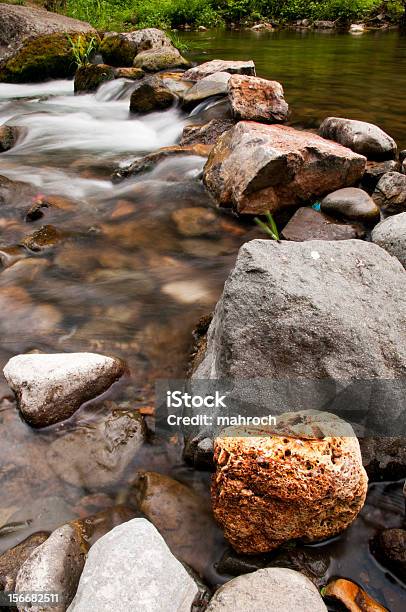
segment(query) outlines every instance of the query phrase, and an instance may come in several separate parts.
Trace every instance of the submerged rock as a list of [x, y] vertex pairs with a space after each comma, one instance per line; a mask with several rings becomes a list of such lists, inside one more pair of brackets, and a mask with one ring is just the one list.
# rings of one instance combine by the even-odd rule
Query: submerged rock
[[102, 83], [116, 79], [115, 73], [113, 68], [105, 64], [90, 64], [79, 67], [75, 74], [74, 85], [74, 89], [75, 93], [84, 93], [96, 91]]
[[321, 210], [327, 214], [341, 218], [342, 217], [355, 221], [366, 222], [371, 222], [379, 220], [380, 212], [378, 207], [367, 193], [361, 189], [351, 187], [338, 190], [330, 194], [323, 199], [321, 203]]
[[[363, 507], [366, 497], [368, 480], [362, 464], [359, 443], [351, 427], [333, 415], [315, 411], [302, 411], [280, 416], [276, 429], [244, 428], [227, 428], [215, 441], [215, 455], [216, 471], [212, 484], [212, 499], [214, 516], [223, 529], [226, 538], [237, 552], [248, 553], [268, 552], [293, 539], [302, 539], [307, 542], [323, 540], [338, 534], [350, 525]], [[308, 439], [304, 431], [310, 425], [319, 430], [318, 439]], [[284, 423], [295, 422], [296, 429], [294, 438], [285, 434]], [[304, 424], [302, 434], [300, 421]], [[338, 429], [342, 435], [334, 434]]]
[[[15, 589], [16, 593], [34, 593], [38, 592], [59, 593], [59, 603], [52, 608], [57, 612], [64, 612], [74, 597], [85, 562], [88, 546], [83, 531], [77, 524], [66, 524], [54, 531], [43, 544], [37, 547], [20, 568], [17, 576]], [[50, 609], [48, 604], [27, 606], [19, 604], [18, 610], [22, 612], [29, 610], [33, 612], [45, 612]]]
[[90, 353], [65, 353], [61, 354], [35, 354], [19, 355], [10, 359], [3, 371], [7, 381], [16, 395], [19, 409], [26, 421], [35, 427], [44, 427], [59, 422], [68, 418], [85, 402], [96, 397], [108, 389], [125, 371], [125, 364], [118, 359]]
[[207, 612], [247, 612], [247, 610], [254, 610], [258, 612], [290, 612], [297, 610], [304, 612], [328, 612], [315, 585], [307, 578], [297, 571], [285, 568], [266, 568], [235, 578], [225, 584], [216, 592], [207, 608]]
[[25, 236], [23, 240], [21, 240], [20, 245], [25, 247], [30, 250], [36, 252], [43, 251], [56, 245], [62, 241], [67, 235], [51, 224], [43, 226], [32, 234]]
[[198, 594], [198, 588], [181, 563], [174, 557], [154, 526], [145, 519], [134, 519], [115, 528], [100, 539], [92, 546], [74, 599], [69, 608], [69, 612], [110, 612], [114, 609], [118, 612], [137, 609], [148, 612], [190, 612], [193, 601]]
[[105, 62], [110, 65], [120, 67], [131, 67], [137, 54], [152, 49], [174, 49], [171, 41], [164, 31], [154, 28], [144, 29], [121, 33], [111, 32], [106, 34], [102, 41], [99, 49]]
[[226, 72], [232, 74], [243, 74], [252, 76], [256, 75], [254, 62], [252, 60], [246, 61], [211, 60], [188, 70], [184, 73], [183, 78], [187, 80], [196, 81], [213, 74], [220, 72]]
[[207, 336], [207, 346], [203, 359], [193, 375], [197, 378], [236, 379], [258, 377], [267, 377], [273, 379], [297, 378], [322, 379], [354, 379], [358, 380], [404, 378], [406, 367], [405, 307], [406, 273], [398, 261], [376, 245], [356, 240], [334, 241], [283, 242], [279, 244], [270, 240], [254, 240], [241, 247], [234, 269], [225, 284], [223, 294], [217, 305]]
[[5, 125], [1, 125], [0, 128], [0, 153], [7, 151], [13, 147], [16, 143], [18, 137], [19, 131], [17, 127]]
[[384, 215], [394, 215], [399, 213], [406, 212], [406, 175], [396, 172], [388, 172], [382, 176], [377, 185], [372, 197], [375, 202], [379, 207]]
[[177, 97], [164, 83], [161, 78], [150, 76], [152, 77], [146, 77], [137, 83], [132, 93], [130, 101], [130, 111], [144, 113], [166, 109], [172, 106], [177, 99]]
[[232, 127], [235, 123], [231, 120], [225, 119], [213, 119], [202, 125], [189, 125], [184, 128], [180, 142], [180, 145], [201, 144], [213, 144], [218, 140], [219, 136]]
[[392, 159], [396, 156], [397, 150], [397, 145], [393, 139], [376, 125], [360, 121], [334, 117], [329, 117], [322, 122], [319, 132], [321, 136], [334, 140], [371, 160], [381, 160]]
[[400, 261], [404, 268], [406, 268], [406, 212], [389, 217], [377, 225], [374, 229], [371, 236], [373, 242], [383, 248], [389, 253]]
[[23, 564], [39, 545], [46, 541], [50, 534], [49, 532], [36, 532], [12, 548], [3, 553], [0, 557], [0, 591], [15, 591], [15, 583], [18, 572], [20, 568]]
[[187, 237], [208, 236], [218, 233], [220, 229], [218, 217], [212, 210], [201, 207], [179, 208], [170, 215], [175, 224], [180, 234]]
[[352, 185], [363, 176], [366, 159], [337, 144], [310, 133], [296, 130], [290, 127], [271, 125], [242, 121], [219, 138], [210, 155], [204, 170], [204, 183], [221, 207], [233, 205], [239, 213], [262, 213], [268, 210], [274, 212], [284, 207], [310, 202], [336, 189]]
[[157, 72], [162, 70], [166, 70], [178, 68], [183, 68], [189, 66], [189, 62], [185, 59], [175, 47], [160, 47], [162, 48], [148, 50], [138, 53], [134, 59], [133, 64], [134, 67], [139, 68], [148, 72]]
[[287, 240], [300, 242], [308, 240], [344, 240], [364, 237], [365, 232], [361, 226], [350, 224], [340, 223], [322, 212], [317, 211], [310, 207], [300, 207], [287, 224], [282, 231], [282, 236]]
[[278, 82], [250, 76], [238, 75], [232, 75], [228, 82], [227, 90], [231, 108], [234, 118], [238, 120], [243, 120], [256, 121], [270, 123], [278, 123], [283, 122], [287, 119], [289, 108], [287, 103], [284, 98], [284, 93], [282, 85]]

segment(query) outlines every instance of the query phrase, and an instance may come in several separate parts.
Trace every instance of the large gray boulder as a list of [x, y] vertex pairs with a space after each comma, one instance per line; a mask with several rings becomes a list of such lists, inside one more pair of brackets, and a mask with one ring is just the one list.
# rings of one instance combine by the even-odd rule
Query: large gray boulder
[[381, 160], [392, 159], [396, 156], [397, 150], [397, 146], [394, 140], [380, 128], [376, 125], [360, 121], [334, 117], [329, 117], [321, 124], [319, 132], [321, 136], [334, 140], [371, 160]]
[[304, 612], [327, 612], [327, 609], [321, 597], [317, 588], [309, 579], [299, 572], [285, 568], [265, 568], [233, 579], [225, 584], [216, 592], [205, 612], [246, 612], [251, 609], [260, 612], [290, 612], [297, 610]]
[[376, 244], [383, 248], [389, 253], [398, 259], [405, 269], [406, 267], [406, 212], [389, 217], [377, 225], [372, 232], [372, 241]]
[[162, 537], [151, 523], [144, 519], [139, 518], [127, 522], [115, 528], [96, 542], [90, 550], [83, 573], [80, 580], [76, 596], [69, 608], [69, 612], [127, 612], [131, 610], [139, 610], [145, 612], [190, 612], [193, 601], [198, 594], [198, 588], [181, 563], [173, 556]]
[[340, 241], [276, 242], [265, 240], [254, 240], [244, 245], [240, 250], [235, 267], [226, 282], [207, 335], [207, 346], [203, 357], [194, 374], [194, 378], [237, 379], [267, 377], [274, 379], [375, 379], [404, 378], [406, 373], [406, 303], [404, 298], [406, 289], [406, 273], [398, 261], [376, 245], [356, 240]]
[[110, 65], [115, 66], [132, 66], [135, 58], [138, 54], [146, 51], [155, 50], [174, 49], [170, 38], [161, 30], [154, 28], [148, 28], [129, 32], [120, 33], [114, 32], [106, 33], [102, 41], [100, 48], [104, 61]]
[[18, 406], [25, 420], [35, 427], [44, 427], [61, 421], [70, 417], [85, 402], [96, 397], [108, 389], [125, 372], [125, 364], [119, 359], [92, 353], [63, 353], [59, 354], [34, 354], [18, 355], [9, 360], [3, 371], [7, 381], [17, 397]]

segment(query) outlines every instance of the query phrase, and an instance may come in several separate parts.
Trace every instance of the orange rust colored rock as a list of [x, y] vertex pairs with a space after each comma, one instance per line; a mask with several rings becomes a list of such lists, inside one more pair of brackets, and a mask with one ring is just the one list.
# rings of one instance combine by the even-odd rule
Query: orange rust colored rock
[[279, 123], [285, 121], [288, 116], [289, 107], [284, 98], [284, 91], [282, 86], [279, 82], [251, 76], [241, 75], [232, 75], [228, 82], [227, 86], [229, 99], [233, 115], [238, 120], [247, 120], [264, 122], [269, 123]]
[[[314, 425], [310, 432], [301, 434], [291, 430], [289, 435], [282, 435], [274, 431], [255, 428], [227, 428], [215, 441], [215, 461], [217, 469], [212, 482], [212, 501], [214, 516], [224, 531], [224, 535], [236, 551], [243, 553], [260, 553], [270, 551], [293, 539], [301, 539], [308, 542], [323, 540], [341, 532], [354, 520], [363, 506], [367, 490], [367, 477], [363, 465], [358, 441], [350, 427], [333, 415], [312, 411], [307, 411], [285, 416], [309, 415]], [[323, 434], [323, 429], [327, 419], [333, 419], [333, 435]], [[335, 429], [337, 422], [342, 424], [341, 430]], [[312, 432], [321, 432], [315, 436]]]
[[338, 600], [351, 612], [388, 612], [387, 608], [383, 607], [371, 597], [362, 589], [356, 584], [349, 580], [343, 579], [337, 579], [329, 583], [322, 591], [323, 597], [331, 597]]

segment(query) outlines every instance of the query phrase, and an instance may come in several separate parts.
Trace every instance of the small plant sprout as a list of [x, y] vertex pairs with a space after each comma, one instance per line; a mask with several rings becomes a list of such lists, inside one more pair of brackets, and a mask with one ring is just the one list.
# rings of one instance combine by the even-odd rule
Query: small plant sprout
[[280, 238], [278, 228], [272, 215], [269, 211], [265, 213], [266, 222], [262, 221], [258, 216], [254, 218], [255, 223], [262, 229], [262, 231], [272, 238], [274, 240], [280, 242]]
[[86, 66], [90, 63], [90, 59], [92, 55], [98, 48], [100, 43], [100, 39], [96, 36], [88, 38], [80, 33], [77, 37], [73, 38], [67, 35], [68, 40], [71, 46], [72, 53], [74, 61], [78, 68]]

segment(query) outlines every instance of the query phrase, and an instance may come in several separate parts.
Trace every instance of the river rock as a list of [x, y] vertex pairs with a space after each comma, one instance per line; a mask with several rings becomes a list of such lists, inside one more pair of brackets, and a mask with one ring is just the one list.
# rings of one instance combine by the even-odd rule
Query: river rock
[[400, 261], [404, 268], [406, 268], [406, 212], [405, 212], [387, 218], [376, 226], [373, 231], [371, 237], [373, 242], [383, 248], [389, 253]]
[[340, 578], [332, 579], [323, 589], [323, 597], [334, 600], [340, 605], [341, 609], [357, 612], [363, 610], [370, 612], [388, 612], [387, 608], [382, 606], [357, 584], [351, 580]]
[[211, 60], [188, 70], [184, 73], [183, 78], [186, 80], [196, 81], [213, 74], [220, 72], [226, 72], [232, 74], [243, 74], [251, 76], [256, 76], [254, 61], [238, 61], [216, 60]]
[[205, 612], [245, 612], [250, 609], [259, 612], [291, 612], [296, 609], [305, 612], [328, 612], [326, 608], [316, 586], [307, 578], [300, 573], [286, 568], [267, 568], [235, 578], [225, 584], [216, 592]]
[[310, 133], [296, 130], [290, 127], [271, 125], [242, 121], [221, 136], [214, 146], [204, 169], [204, 183], [215, 198], [220, 206], [234, 206], [239, 213], [262, 213], [268, 210], [274, 212], [282, 208], [311, 202], [337, 189], [352, 185], [364, 174], [366, 159], [337, 144]]
[[369, 380], [375, 378], [381, 379], [404, 378], [406, 365], [405, 308], [406, 273], [398, 261], [376, 245], [356, 240], [339, 241], [277, 242], [270, 240], [254, 240], [242, 246], [234, 269], [226, 282], [207, 335], [207, 347], [202, 361], [193, 374], [198, 379], [237, 379], [265, 377], [273, 379], [321, 378]]
[[163, 161], [174, 157], [197, 156], [207, 158], [211, 150], [211, 146], [198, 143], [190, 145], [175, 145], [162, 148], [141, 158], [136, 160], [127, 167], [116, 169], [112, 176], [113, 182], [118, 182], [127, 178], [152, 171], [157, 165]]
[[366, 234], [361, 226], [354, 225], [350, 224], [340, 223], [327, 215], [310, 207], [300, 207], [281, 232], [284, 239], [300, 242], [307, 240], [343, 240], [361, 238]]
[[164, 31], [154, 28], [144, 29], [121, 33], [110, 32], [105, 35], [99, 48], [105, 62], [110, 65], [120, 67], [131, 67], [137, 54], [146, 51], [154, 49], [174, 49], [171, 41]]
[[183, 566], [172, 554], [160, 534], [150, 522], [144, 519], [136, 518], [113, 529], [92, 546], [74, 599], [69, 608], [69, 612], [109, 612], [113, 609], [117, 612], [124, 612], [137, 609], [148, 612], [190, 612], [193, 601], [198, 594], [198, 588]]
[[9, 591], [13, 592], [15, 589], [15, 583], [18, 572], [20, 568], [23, 564], [39, 545], [41, 545], [50, 536], [49, 532], [36, 532], [12, 548], [3, 553], [0, 557], [0, 591]]
[[148, 72], [157, 72], [162, 70], [166, 70], [178, 68], [184, 68], [190, 65], [175, 47], [162, 47], [143, 51], [137, 54], [133, 62], [133, 66]]
[[367, 192], [372, 195], [378, 183], [382, 176], [388, 172], [400, 172], [400, 163], [395, 160], [386, 160], [388, 161], [378, 162], [368, 161], [364, 175], [361, 180], [360, 187]]
[[218, 233], [220, 229], [218, 217], [212, 210], [202, 207], [190, 207], [174, 210], [171, 216], [180, 234], [187, 237], [208, 236]]
[[44, 225], [33, 233], [25, 237], [21, 240], [20, 245], [23, 246], [32, 251], [37, 252], [43, 251], [53, 247], [62, 241], [67, 236], [65, 234], [53, 225]]
[[[212, 500], [214, 517], [223, 529], [226, 538], [237, 552], [250, 554], [268, 552], [291, 540], [300, 538], [307, 542], [323, 540], [338, 534], [352, 523], [364, 505], [368, 481], [362, 462], [359, 444], [351, 427], [334, 415], [315, 411], [302, 411], [280, 416], [275, 429], [245, 428], [226, 428], [215, 441], [215, 454], [216, 472], [212, 484]], [[294, 422], [297, 428], [293, 437], [285, 435], [284, 424]], [[306, 436], [305, 429], [310, 426], [319, 432], [312, 440]], [[341, 435], [334, 435], [336, 428]]]
[[136, 506], [143, 514], [156, 527], [175, 556], [189, 565], [201, 575], [205, 573], [213, 556], [213, 550], [215, 546], [216, 526], [212, 517], [209, 503], [189, 487], [167, 476], [154, 472], [148, 472], [140, 471], [134, 484], [133, 495]]
[[18, 136], [18, 128], [13, 126], [3, 125], [0, 128], [0, 153], [8, 150], [12, 148], [16, 143]]
[[406, 439], [402, 437], [378, 436], [380, 437], [366, 437], [360, 438], [360, 444], [364, 467], [371, 481], [394, 481], [406, 477]]
[[406, 530], [402, 529], [390, 528], [392, 529], [386, 529], [377, 535], [373, 542], [372, 547], [375, 556], [381, 564], [391, 571], [402, 581], [406, 583]]
[[385, 216], [391, 215], [395, 215], [399, 213], [406, 212], [406, 175], [396, 172], [389, 172], [384, 174], [378, 183], [372, 197], [375, 202], [379, 207]]
[[35, 427], [44, 427], [59, 422], [68, 418], [85, 402], [96, 397], [108, 389], [125, 371], [125, 364], [118, 359], [91, 353], [64, 353], [60, 354], [36, 354], [18, 355], [9, 360], [3, 371], [7, 381], [16, 395], [19, 409], [26, 421]]
[[137, 82], [131, 96], [130, 103], [130, 111], [135, 112], [144, 113], [166, 109], [173, 105], [177, 99], [176, 95], [172, 93], [170, 89], [166, 86], [160, 78], [152, 76], [143, 79]]
[[397, 145], [393, 139], [376, 125], [360, 121], [334, 117], [329, 117], [322, 122], [319, 132], [321, 136], [334, 140], [371, 160], [383, 160], [396, 158], [397, 150]]
[[145, 437], [145, 427], [143, 419], [138, 413], [119, 409], [114, 409], [111, 414], [92, 427], [80, 427], [53, 441], [47, 453], [47, 460], [50, 467], [62, 480], [76, 486], [80, 486], [86, 490], [95, 489], [117, 483], [123, 476], [126, 469], [134, 459], [142, 445]]
[[116, 79], [123, 78], [131, 80], [139, 80], [145, 75], [144, 71], [139, 68], [133, 67], [119, 67], [117, 68], [113, 68], [114, 72], [114, 76]]
[[213, 119], [202, 125], [192, 125], [186, 126], [183, 130], [182, 136], [180, 141], [180, 145], [187, 145], [200, 143], [201, 144], [213, 144], [218, 140], [219, 136], [232, 127], [235, 123], [231, 120], [225, 119]]
[[288, 116], [289, 107], [284, 98], [284, 93], [282, 85], [278, 82], [250, 76], [240, 75], [232, 75], [228, 82], [228, 95], [233, 115], [236, 120], [243, 120], [256, 121], [270, 123], [279, 123], [285, 121]]
[[185, 105], [196, 104], [201, 101], [212, 96], [221, 95], [226, 95], [228, 91], [227, 84], [231, 77], [230, 73], [224, 72], [216, 72], [205, 77], [196, 82], [183, 96], [183, 102]]
[[327, 30], [336, 28], [335, 27], [335, 23], [334, 21], [324, 20], [316, 20], [313, 24], [316, 29], [323, 29]]
[[90, 64], [79, 67], [75, 74], [74, 85], [74, 89], [75, 93], [86, 93], [96, 91], [101, 84], [108, 81], [114, 80], [115, 76], [115, 73], [113, 68], [105, 64]]
[[[21, 567], [17, 575], [15, 593], [31, 593], [42, 592], [59, 594], [59, 603], [52, 608], [57, 612], [64, 612], [74, 597], [85, 562], [88, 546], [82, 530], [77, 525], [67, 524], [54, 531], [43, 544], [37, 547]], [[49, 609], [49, 605], [18, 605], [19, 612], [45, 612]]]
[[342, 218], [343, 217], [351, 220], [363, 222], [371, 222], [379, 220], [380, 210], [369, 195], [361, 189], [352, 187], [341, 189], [329, 194], [321, 202], [321, 211], [322, 211], [334, 217]]

